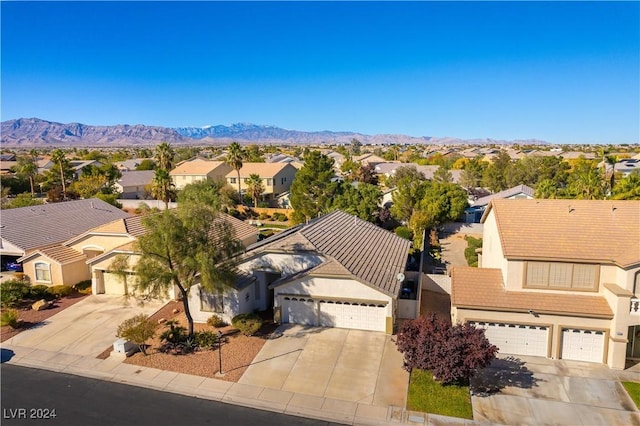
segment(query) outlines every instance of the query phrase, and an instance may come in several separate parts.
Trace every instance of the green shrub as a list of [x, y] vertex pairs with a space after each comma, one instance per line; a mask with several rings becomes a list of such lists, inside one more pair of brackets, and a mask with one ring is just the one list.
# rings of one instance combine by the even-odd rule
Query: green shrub
[[0, 284], [0, 305], [3, 307], [8, 308], [17, 307], [26, 298], [28, 298], [30, 293], [28, 283], [20, 280], [12, 279]]
[[65, 297], [70, 295], [75, 291], [72, 287], [64, 285], [58, 285], [49, 287], [47, 291], [56, 298], [60, 298]]
[[116, 336], [130, 341], [138, 346], [142, 353], [146, 356], [146, 341], [155, 335], [156, 325], [144, 314], [140, 314], [126, 320], [118, 326]]
[[396, 235], [409, 240], [413, 240], [413, 234], [412, 230], [405, 226], [400, 226], [395, 229], [395, 231]]
[[8, 325], [15, 329], [18, 327], [18, 311], [14, 309], [4, 309], [0, 314], [0, 326], [4, 326]]
[[194, 333], [194, 340], [196, 345], [200, 348], [207, 349], [211, 349], [215, 347], [218, 342], [218, 338], [217, 333], [209, 330], [204, 331], [199, 331]]
[[279, 212], [277, 212], [272, 215], [272, 219], [278, 221], [284, 222], [288, 221], [288, 219], [287, 215], [284, 214]]
[[261, 220], [267, 220], [271, 218], [271, 216], [269, 214], [265, 213], [261, 213], [258, 215], [258, 219]]
[[91, 294], [92, 292], [92, 281], [90, 280], [84, 280], [74, 285], [73, 288], [80, 293], [85, 294]]
[[38, 300], [44, 299], [47, 300], [51, 300], [55, 297], [48, 291], [48, 287], [45, 285], [34, 285], [29, 287], [29, 296], [31, 299]]
[[240, 214], [238, 210], [231, 208], [233, 209], [229, 209], [228, 213], [231, 217], [232, 216], [236, 218], [239, 218]]
[[169, 327], [161, 333], [160, 338], [161, 340], [171, 344], [176, 344], [184, 342], [188, 338], [187, 329], [179, 324], [177, 320], [170, 320], [165, 323], [165, 327]]
[[467, 247], [464, 252], [465, 257], [469, 266], [478, 267], [478, 254], [475, 250], [482, 247], [482, 238], [474, 238], [466, 235], [465, 239], [467, 242]]
[[210, 326], [217, 328], [223, 327], [227, 325], [225, 321], [220, 317], [219, 316], [214, 314], [215, 315], [213, 315], [207, 319], [207, 324]]
[[254, 334], [261, 328], [262, 324], [262, 319], [257, 315], [253, 313], [247, 313], [243, 314], [236, 315], [232, 320], [232, 325], [236, 328], [243, 334], [249, 336]]

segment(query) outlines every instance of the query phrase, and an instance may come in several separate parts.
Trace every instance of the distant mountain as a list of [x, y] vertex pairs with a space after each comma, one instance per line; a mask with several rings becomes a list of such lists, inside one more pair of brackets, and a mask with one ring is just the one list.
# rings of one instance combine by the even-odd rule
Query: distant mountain
[[467, 140], [445, 137], [416, 137], [398, 134], [367, 135], [354, 132], [340, 132], [326, 131], [308, 132], [285, 129], [273, 126], [258, 125], [247, 123], [240, 123], [229, 126], [219, 125], [200, 127], [189, 127], [169, 128], [156, 126], [132, 125], [96, 126], [77, 123], [64, 124], [33, 118], [22, 118], [1, 122], [1, 142], [3, 146], [114, 146], [137, 145], [154, 145], [162, 141], [178, 144], [194, 145], [199, 144], [226, 144], [233, 140], [249, 143], [298, 144], [345, 144], [355, 138], [366, 144], [427, 144], [442, 145], [465, 144], [506, 144], [510, 143], [533, 144], [545, 144], [546, 142], [533, 139], [529, 140], [506, 141], [489, 139], [479, 139]]
[[189, 143], [190, 139], [180, 135], [175, 129], [155, 126], [133, 125], [98, 126], [75, 123], [64, 124], [33, 118], [21, 118], [16, 120], [9, 120], [1, 123], [1, 142], [3, 146], [12, 146], [19, 145], [23, 146], [40, 145], [65, 146], [84, 145], [108, 145], [113, 146], [146, 144], [154, 144], [164, 141], [175, 143]]

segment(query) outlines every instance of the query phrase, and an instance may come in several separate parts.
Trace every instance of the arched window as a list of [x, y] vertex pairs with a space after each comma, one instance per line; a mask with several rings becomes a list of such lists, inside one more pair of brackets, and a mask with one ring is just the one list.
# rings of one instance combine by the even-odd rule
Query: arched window
[[35, 271], [36, 281], [47, 282], [51, 282], [50, 265], [47, 263], [42, 262], [38, 262], [34, 264]]

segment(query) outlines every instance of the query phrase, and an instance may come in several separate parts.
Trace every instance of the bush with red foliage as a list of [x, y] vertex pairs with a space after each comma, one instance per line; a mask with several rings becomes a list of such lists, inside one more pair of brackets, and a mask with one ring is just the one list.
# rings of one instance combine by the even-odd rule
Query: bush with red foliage
[[445, 321], [436, 317], [434, 313], [412, 320], [406, 321], [402, 326], [398, 334], [397, 343], [398, 350], [404, 354], [405, 369], [410, 370], [414, 368], [432, 371], [435, 380], [447, 384], [452, 383], [467, 384], [476, 371], [489, 365], [496, 355], [498, 348], [490, 343], [486, 337], [483, 329], [479, 329], [469, 324], [457, 324], [452, 326]]

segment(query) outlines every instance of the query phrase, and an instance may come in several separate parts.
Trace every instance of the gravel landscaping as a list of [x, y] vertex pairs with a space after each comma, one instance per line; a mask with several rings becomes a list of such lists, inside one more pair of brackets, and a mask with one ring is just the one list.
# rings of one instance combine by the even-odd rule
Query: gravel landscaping
[[[220, 377], [215, 376], [219, 371], [219, 356], [217, 348], [213, 350], [202, 350], [194, 353], [183, 355], [175, 355], [159, 352], [158, 348], [161, 343], [159, 337], [165, 327], [159, 323], [155, 338], [148, 341], [147, 356], [137, 352], [123, 362], [129, 364], [188, 374], [221, 379], [226, 381], [237, 382], [263, 346], [266, 340], [276, 328], [272, 321], [265, 321], [265, 324], [257, 335], [249, 337], [236, 333], [227, 336], [222, 346], [222, 364], [224, 375]], [[174, 319], [178, 320], [185, 328], [187, 324], [182, 302], [171, 301], [152, 316], [151, 320], [157, 323], [162, 318], [167, 320]], [[205, 324], [195, 323], [194, 331], [211, 330], [217, 333], [217, 329]], [[104, 358], [110, 353], [111, 348], [107, 348], [98, 358]], [[232, 327], [221, 328], [222, 333], [232, 331]], [[176, 314], [172, 313], [176, 308], [180, 312]]]
[[21, 332], [34, 326], [72, 305], [84, 299], [88, 295], [84, 294], [77, 293], [52, 301], [51, 307], [40, 311], [35, 311], [29, 306], [18, 309], [20, 323], [19, 327], [15, 329], [10, 326], [6, 326], [0, 327], [0, 342], [3, 342], [13, 337]]

